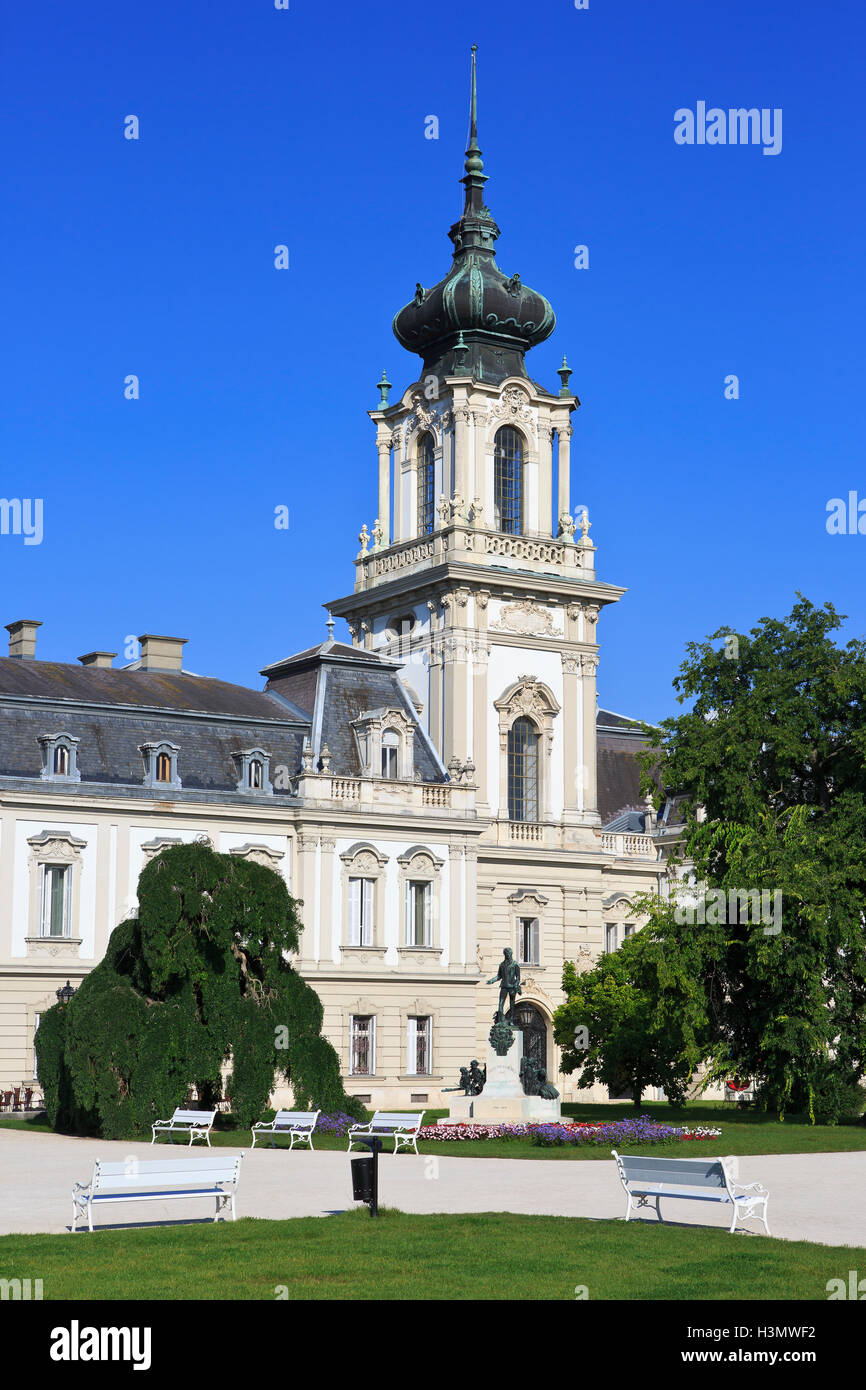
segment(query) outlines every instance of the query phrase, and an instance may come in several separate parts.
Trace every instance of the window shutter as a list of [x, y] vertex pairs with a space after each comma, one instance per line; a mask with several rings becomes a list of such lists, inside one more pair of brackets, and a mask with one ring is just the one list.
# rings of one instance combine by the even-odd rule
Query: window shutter
[[362, 882], [362, 901], [361, 928], [359, 935], [359, 945], [371, 945], [373, 940], [373, 901], [374, 881], [365, 878]]
[[407, 1042], [407, 1074], [412, 1075], [417, 1075], [417, 1020], [414, 1016], [408, 1019]]
[[409, 945], [413, 945], [412, 934], [412, 909], [413, 901], [412, 886], [411, 882], [407, 882], [405, 886], [405, 904], [404, 909], [405, 921], [404, 944]]
[[370, 1018], [370, 1032], [369, 1055], [370, 1059], [369, 1068], [370, 1074], [375, 1074], [376, 1070], [376, 1019], [375, 1015]]
[[423, 892], [424, 916], [424, 944], [429, 947], [432, 943], [432, 883], [428, 882], [425, 886]]
[[360, 945], [360, 919], [361, 901], [360, 897], [361, 881], [358, 877], [349, 878], [349, 901], [348, 905], [349, 919], [349, 945]]
[[532, 921], [530, 934], [531, 940], [531, 959], [533, 964], [538, 964], [540, 961], [540, 923], [537, 918]]

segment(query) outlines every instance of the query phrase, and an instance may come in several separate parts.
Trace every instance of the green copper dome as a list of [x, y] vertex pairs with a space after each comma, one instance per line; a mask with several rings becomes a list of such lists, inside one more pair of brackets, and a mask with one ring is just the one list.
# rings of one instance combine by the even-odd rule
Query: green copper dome
[[415, 298], [395, 315], [392, 329], [403, 347], [422, 356], [424, 373], [442, 376], [468, 376], [497, 384], [510, 375], [528, 377], [523, 355], [531, 347], [549, 337], [555, 326], [555, 315], [548, 300], [522, 283], [519, 275], [506, 276], [496, 264], [494, 247], [500, 230], [484, 202], [483, 191], [487, 180], [477, 139], [475, 48], [473, 45], [470, 135], [465, 164], [465, 200], [463, 214], [448, 232], [454, 245], [453, 262], [450, 272], [430, 290], [417, 284]]

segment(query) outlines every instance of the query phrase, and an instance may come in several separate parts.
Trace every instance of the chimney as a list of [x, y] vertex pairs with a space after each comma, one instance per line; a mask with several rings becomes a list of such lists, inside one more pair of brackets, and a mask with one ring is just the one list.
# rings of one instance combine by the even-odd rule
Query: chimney
[[87, 654], [79, 656], [78, 660], [84, 667], [105, 669], [110, 668], [113, 660], [117, 654], [116, 652], [99, 651], [94, 651]]
[[24, 660], [34, 660], [36, 647], [36, 629], [43, 624], [36, 620], [19, 620], [5, 626], [10, 635], [8, 656], [12, 658]]
[[182, 647], [189, 640], [150, 634], [145, 634], [138, 637], [141, 647], [140, 670], [148, 671], [182, 672]]

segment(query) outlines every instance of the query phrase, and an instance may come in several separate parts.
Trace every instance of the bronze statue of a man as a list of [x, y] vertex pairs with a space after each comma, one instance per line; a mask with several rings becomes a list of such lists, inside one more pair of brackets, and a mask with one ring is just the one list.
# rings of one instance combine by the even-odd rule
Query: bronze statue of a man
[[499, 1005], [497, 1015], [497, 1022], [505, 1019], [504, 1005], [507, 998], [513, 1012], [516, 995], [522, 993], [520, 965], [513, 959], [513, 951], [509, 948], [504, 948], [504, 959], [500, 964], [496, 975], [486, 982], [489, 984], [500, 983]]

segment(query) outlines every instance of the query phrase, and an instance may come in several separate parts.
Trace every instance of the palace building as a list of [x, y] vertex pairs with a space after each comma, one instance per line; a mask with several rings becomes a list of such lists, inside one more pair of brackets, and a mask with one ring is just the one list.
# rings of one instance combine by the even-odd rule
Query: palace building
[[416, 377], [393, 402], [383, 373], [374, 421], [379, 513], [371, 530], [362, 527], [352, 592], [325, 605], [348, 625], [351, 642], [328, 641], [263, 667], [264, 687], [254, 690], [183, 670], [183, 639], [144, 634], [139, 661], [115, 668], [113, 652], [91, 652], [67, 664], [38, 660], [36, 620], [11, 622], [9, 654], [0, 667], [0, 1085], [31, 1081], [38, 1019], [68, 978], [74, 987], [102, 957], [112, 928], [135, 911], [138, 876], [150, 857], [169, 844], [206, 835], [218, 851], [257, 859], [283, 874], [305, 924], [297, 966], [323, 999], [326, 1031], [341, 1057], [347, 1089], [374, 1107], [437, 1105], [471, 1057], [482, 1056], [497, 996], [486, 983], [509, 945], [522, 965], [523, 991], [517, 1011], [527, 1053], [543, 1063], [566, 1100], [576, 1095], [573, 1079], [559, 1074], [551, 1024], [566, 959], [585, 967], [624, 939], [635, 894], [661, 890], [669, 832], [640, 794], [635, 752], [645, 743], [630, 719], [597, 708], [598, 635], [605, 608], [625, 592], [600, 577], [587, 514], [573, 520], [570, 488], [572, 421], [579, 405], [564, 358], [553, 390], [530, 377], [525, 355], [555, 330], [548, 300], [496, 266], [497, 224], [488, 206], [477, 134], [474, 55], [463, 212], [448, 233], [454, 248], [449, 272], [396, 313], [393, 332], [402, 346], [422, 359]]

